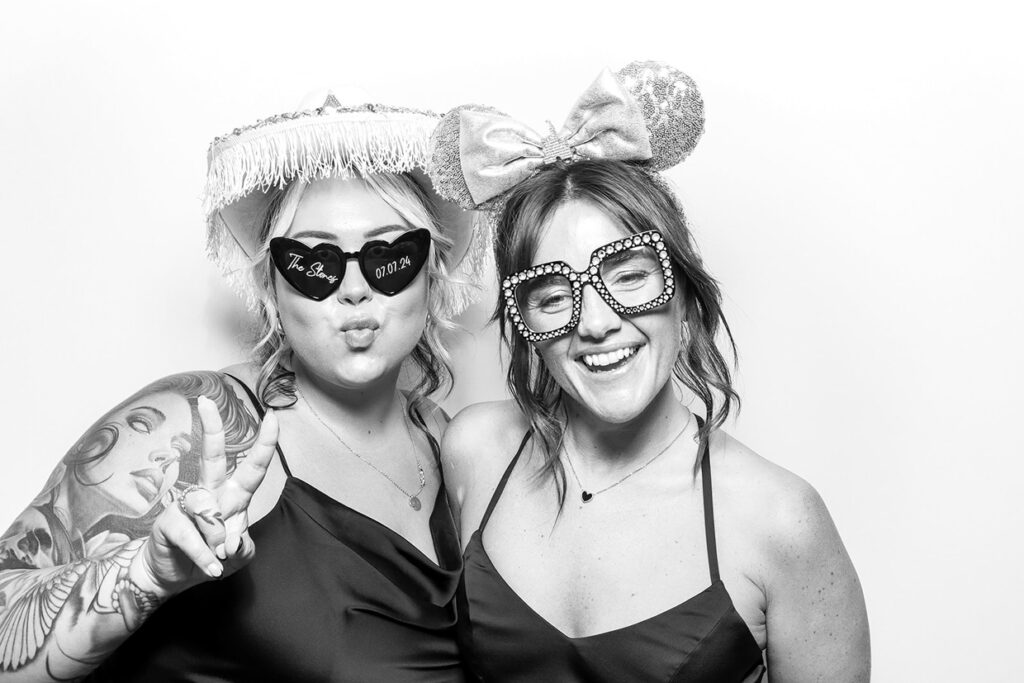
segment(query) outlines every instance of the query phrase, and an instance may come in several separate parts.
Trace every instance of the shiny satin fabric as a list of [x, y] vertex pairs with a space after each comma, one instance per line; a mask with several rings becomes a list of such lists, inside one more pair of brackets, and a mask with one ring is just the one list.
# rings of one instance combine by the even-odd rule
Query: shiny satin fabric
[[351, 682], [375, 681], [456, 683], [464, 680], [455, 634], [456, 615], [454, 600], [461, 568], [459, 545], [443, 485], [429, 520], [440, 567], [397, 533], [334, 500], [299, 479], [289, 478], [276, 508], [251, 528], [258, 554], [250, 565], [225, 580], [200, 585], [169, 600], [86, 681], [187, 681], [193, 683], [268, 681]]
[[528, 126], [509, 117], [492, 112], [469, 109], [460, 109], [459, 134], [460, 157], [466, 185], [474, 202], [479, 205], [505, 192], [527, 178], [542, 165], [553, 160], [552, 156], [568, 152], [585, 158], [642, 161], [652, 158], [652, 150], [641, 106], [609, 70], [605, 69], [576, 102], [562, 128], [548, 136], [542, 136]]
[[465, 556], [468, 606], [460, 617], [469, 620], [471, 642], [464, 643], [468, 669], [480, 680], [505, 682], [550, 681], [613, 683], [622, 681], [680, 683], [744, 683], [760, 681], [763, 671], [761, 651], [736, 610], [721, 580], [692, 598], [656, 616], [621, 629], [582, 638], [567, 637], [538, 615], [511, 590], [491, 563], [477, 535], [471, 541]]
[[550, 681], [600, 683], [638, 682], [665, 683], [755, 683], [762, 680], [765, 672], [763, 656], [759, 646], [734, 605], [719, 575], [714, 539], [710, 465], [705, 442], [702, 469], [705, 516], [711, 585], [700, 593], [657, 615], [622, 628], [582, 638], [567, 637], [524, 602], [509, 586], [490, 560], [483, 543], [483, 529], [526, 442], [526, 438], [499, 484], [480, 526], [468, 543], [464, 557], [465, 568], [459, 601], [460, 614], [459, 635], [468, 672], [475, 680], [505, 682]]

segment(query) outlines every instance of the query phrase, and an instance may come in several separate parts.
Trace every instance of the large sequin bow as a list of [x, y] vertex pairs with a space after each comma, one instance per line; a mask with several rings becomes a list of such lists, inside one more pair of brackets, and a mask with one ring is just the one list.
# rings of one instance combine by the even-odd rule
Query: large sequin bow
[[559, 159], [584, 158], [644, 161], [652, 157], [651, 145], [641, 106], [607, 68], [576, 102], [561, 130], [543, 137], [526, 125], [509, 117], [491, 112], [468, 109], [460, 110], [459, 133], [461, 166], [466, 185], [474, 202], [479, 205], [505, 192], [527, 178], [541, 166]]

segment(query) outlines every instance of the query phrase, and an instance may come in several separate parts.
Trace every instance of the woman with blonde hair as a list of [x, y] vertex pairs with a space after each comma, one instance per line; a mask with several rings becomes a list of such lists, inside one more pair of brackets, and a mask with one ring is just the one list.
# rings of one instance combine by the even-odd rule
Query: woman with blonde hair
[[[118, 429], [118, 457], [69, 467], [59, 477], [77, 476], [79, 488], [119, 494], [59, 497], [46, 517], [33, 507], [15, 521], [0, 550], [0, 680], [65, 680], [92, 672], [86, 680], [154, 680], [455, 681], [463, 679], [455, 638], [455, 594], [461, 567], [456, 531], [439, 470], [438, 447], [447, 419], [427, 397], [451, 380], [442, 334], [467, 298], [453, 272], [469, 246], [470, 215], [439, 200], [421, 169], [436, 116], [419, 110], [368, 104], [345, 107], [331, 94], [319, 105], [275, 116], [216, 139], [210, 147], [208, 184], [210, 253], [255, 311], [259, 331], [252, 361], [215, 373], [187, 373], [223, 390], [220, 404], [192, 396], [164, 381], [139, 392], [87, 432], [83, 444], [103, 439], [109, 424]], [[117, 535], [75, 521], [113, 516], [134, 518]], [[63, 525], [61, 543], [45, 522], [50, 516]], [[399, 391], [399, 375], [411, 377], [411, 390]]]

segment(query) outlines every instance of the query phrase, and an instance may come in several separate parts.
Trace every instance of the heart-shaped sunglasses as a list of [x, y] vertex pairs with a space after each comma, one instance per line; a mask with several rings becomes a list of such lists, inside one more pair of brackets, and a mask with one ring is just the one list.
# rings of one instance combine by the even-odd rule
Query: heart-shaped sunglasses
[[390, 243], [380, 240], [366, 242], [358, 252], [345, 252], [335, 244], [323, 243], [310, 247], [299, 241], [285, 237], [273, 238], [270, 242], [270, 251], [276, 268], [288, 283], [304, 296], [317, 301], [324, 300], [340, 287], [349, 260], [356, 259], [367, 284], [383, 294], [391, 297], [406, 288], [416, 277], [426, 262], [429, 254], [431, 239], [427, 229], [416, 229], [404, 233]]

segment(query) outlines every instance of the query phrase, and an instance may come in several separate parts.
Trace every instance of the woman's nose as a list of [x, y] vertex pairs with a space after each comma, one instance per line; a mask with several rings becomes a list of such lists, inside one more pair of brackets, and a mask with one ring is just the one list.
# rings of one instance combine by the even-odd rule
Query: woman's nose
[[621, 327], [621, 318], [600, 296], [591, 285], [585, 285], [582, 292], [582, 303], [579, 322], [577, 329], [577, 334], [582, 337], [592, 339], [602, 339], [611, 332], [617, 330]]
[[170, 446], [168, 447], [155, 450], [150, 453], [149, 459], [153, 464], [162, 465], [170, 461], [177, 460], [179, 457], [179, 451]]
[[337, 291], [337, 295], [338, 301], [344, 303], [352, 305], [357, 305], [373, 298], [372, 291], [356, 262], [350, 262], [346, 268], [345, 273], [340, 286]]
[[183, 434], [178, 434], [173, 437], [167, 447], [158, 449], [151, 451], [149, 458], [152, 463], [166, 467], [181, 459], [184, 454], [189, 452], [190, 448], [190, 444], [188, 438]]

